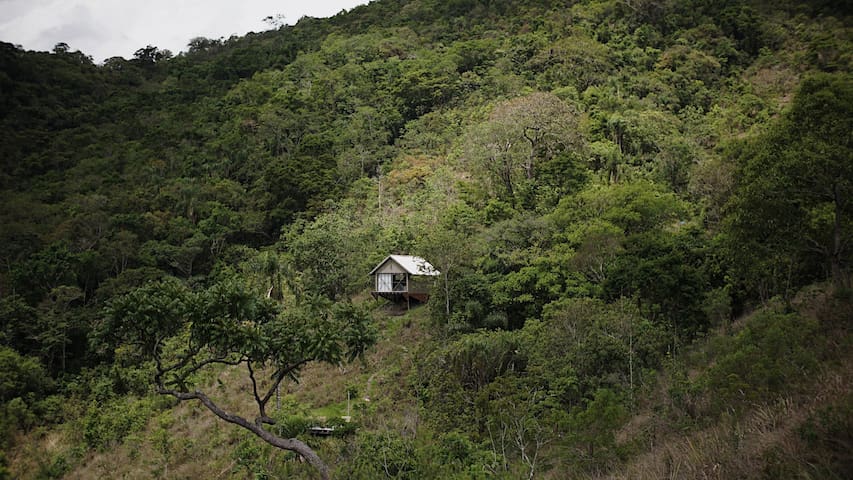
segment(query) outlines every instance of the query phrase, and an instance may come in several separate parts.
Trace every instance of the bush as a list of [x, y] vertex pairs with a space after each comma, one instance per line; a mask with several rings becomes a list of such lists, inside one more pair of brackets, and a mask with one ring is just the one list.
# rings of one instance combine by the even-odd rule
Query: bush
[[298, 416], [285, 416], [284, 418], [278, 419], [274, 428], [276, 434], [284, 438], [294, 438], [304, 434], [312, 426], [317, 425], [317, 422], [312, 417]]
[[262, 460], [269, 454], [269, 446], [249, 435], [245, 435], [243, 440], [238, 444], [233, 453], [233, 457], [239, 465], [245, 469], [247, 474], [246, 478], [254, 478], [259, 480], [269, 478], [269, 473]]
[[58, 479], [63, 477], [71, 468], [71, 466], [65, 456], [60, 455], [50, 459], [50, 462], [39, 463], [39, 471], [35, 478], [42, 479]]
[[627, 411], [624, 405], [624, 401], [614, 392], [608, 389], [598, 389], [594, 397], [584, 409], [578, 409], [573, 412], [569, 421], [573, 432], [571, 436], [577, 446], [585, 451], [581, 458], [581, 463], [591, 470], [606, 467], [608, 463], [614, 460], [617, 455], [615, 432], [623, 423], [627, 416]]
[[4, 346], [0, 346], [0, 401], [7, 401], [31, 392], [38, 393], [50, 390], [54, 384], [37, 358], [19, 355], [14, 349]]
[[805, 458], [808, 463], [821, 478], [847, 478], [853, 470], [853, 427], [853, 395], [847, 394], [838, 401], [823, 408], [813, 413], [799, 429], [799, 436], [806, 446]]
[[94, 402], [90, 405], [87, 413], [82, 420], [83, 434], [86, 443], [89, 447], [104, 450], [123, 441], [125, 437], [144, 428], [149, 419], [158, 408], [158, 404], [156, 397], [146, 397], [139, 399], [118, 399], [102, 405]]
[[354, 445], [355, 457], [350, 463], [352, 470], [346, 475], [341, 475], [342, 478], [387, 478], [410, 479], [420, 478], [417, 474], [417, 464], [414, 444], [411, 440], [390, 432], [368, 433], [358, 436]]
[[817, 368], [818, 358], [815, 346], [819, 334], [817, 322], [794, 314], [786, 314], [768, 311], [757, 314], [750, 319], [747, 326], [734, 337], [724, 341], [717, 361], [700, 380], [702, 387], [711, 398], [711, 410], [717, 414], [727, 410], [739, 413], [754, 403], [772, 401], [775, 396], [795, 388], [797, 382]]
[[7, 459], [3, 450], [0, 450], [0, 480], [7, 480], [12, 479], [8, 469]]
[[35, 424], [36, 418], [27, 403], [21, 397], [17, 397], [9, 401], [5, 406], [4, 413], [7, 425], [24, 430], [30, 428]]
[[63, 422], [67, 417], [66, 413], [70, 400], [62, 395], [51, 395], [39, 400], [33, 405], [33, 409], [36, 413], [43, 424], [55, 424]]
[[524, 371], [528, 360], [520, 350], [521, 346], [517, 332], [495, 331], [481, 331], [476, 333], [463, 335], [454, 341], [438, 347], [427, 355], [422, 355], [414, 381], [418, 396], [425, 406], [427, 419], [440, 431], [451, 430], [462, 424], [474, 423], [476, 419], [469, 399], [472, 394], [485, 388], [498, 377], [508, 371]]

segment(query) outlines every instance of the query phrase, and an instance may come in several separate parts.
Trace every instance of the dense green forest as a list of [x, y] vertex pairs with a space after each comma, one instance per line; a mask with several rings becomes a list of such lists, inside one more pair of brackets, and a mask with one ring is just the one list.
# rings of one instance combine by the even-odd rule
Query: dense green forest
[[[853, 32], [848, 2], [657, 0], [378, 0], [327, 19], [303, 18], [295, 25], [226, 39], [195, 38], [177, 56], [151, 45], [101, 64], [61, 43], [50, 53], [0, 45], [0, 478], [323, 478], [373, 479], [660, 478], [850, 478], [853, 474], [853, 287]], [[441, 272], [427, 304], [408, 310], [371, 297], [370, 270], [388, 254], [422, 255]], [[313, 426], [334, 428], [330, 437], [310, 435]]]

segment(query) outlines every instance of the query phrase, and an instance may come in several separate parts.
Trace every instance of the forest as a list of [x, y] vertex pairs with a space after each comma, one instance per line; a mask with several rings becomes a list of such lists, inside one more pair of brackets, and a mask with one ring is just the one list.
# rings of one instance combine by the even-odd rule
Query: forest
[[[0, 43], [0, 479], [117, 478], [352, 479], [777, 478], [844, 479], [853, 477], [853, 20], [849, 2], [777, 0], [377, 0], [335, 15], [228, 38], [193, 38], [178, 54], [150, 45], [100, 63], [63, 43], [46, 53]], [[389, 254], [420, 255], [439, 270], [427, 303], [409, 308], [373, 297], [369, 272]]]

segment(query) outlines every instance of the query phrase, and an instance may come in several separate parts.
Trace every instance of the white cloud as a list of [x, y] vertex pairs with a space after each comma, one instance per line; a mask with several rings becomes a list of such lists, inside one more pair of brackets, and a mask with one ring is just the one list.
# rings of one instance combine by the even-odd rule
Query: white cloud
[[284, 15], [286, 22], [292, 24], [303, 16], [327, 17], [367, 2], [369, 0], [316, 0], [309, 2], [294, 0], [245, 0], [238, 2], [226, 0], [148, 0], [144, 1], [110, 0], [0, 0], [0, 41], [21, 45], [30, 50], [50, 50], [59, 42], [66, 42], [72, 50], [79, 50], [100, 62], [107, 58], [115, 56], [131, 57], [136, 50], [151, 45], [177, 53], [185, 50], [190, 39], [201, 36], [209, 38], [228, 37], [271, 28], [262, 21], [267, 16]]

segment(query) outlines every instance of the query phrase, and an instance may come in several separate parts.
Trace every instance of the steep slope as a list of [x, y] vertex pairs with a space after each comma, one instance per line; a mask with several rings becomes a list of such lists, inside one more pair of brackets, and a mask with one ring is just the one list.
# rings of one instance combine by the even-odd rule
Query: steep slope
[[[3, 462], [15, 478], [313, 476], [314, 470], [201, 409], [152, 394], [152, 358], [120, 333], [127, 322], [110, 314], [110, 306], [163, 282], [200, 294], [228, 281], [275, 302], [285, 313], [310, 305], [354, 302], [372, 309], [381, 338], [362, 364], [307, 367], [283, 393], [275, 430], [311, 442], [340, 478], [469, 478], [849, 476], [849, 271], [853, 224], [849, 134], [853, 93], [850, 14], [846, 6], [776, 2], [473, 1], [382, 0], [329, 19], [303, 19], [296, 26], [225, 40], [195, 39], [188, 53], [173, 58], [153, 47], [97, 67], [80, 52], [33, 53], [4, 44], [0, 55], [3, 126], [0, 229], [0, 341]], [[428, 305], [398, 317], [368, 298], [367, 272], [390, 252], [423, 255], [443, 273]], [[223, 368], [200, 380], [234, 412], [251, 408], [244, 370]], [[347, 391], [356, 430], [323, 440], [305, 434], [306, 427], [345, 415]], [[175, 342], [185, 318], [153, 319]], [[212, 319], [236, 331], [247, 326], [224, 314]]]

